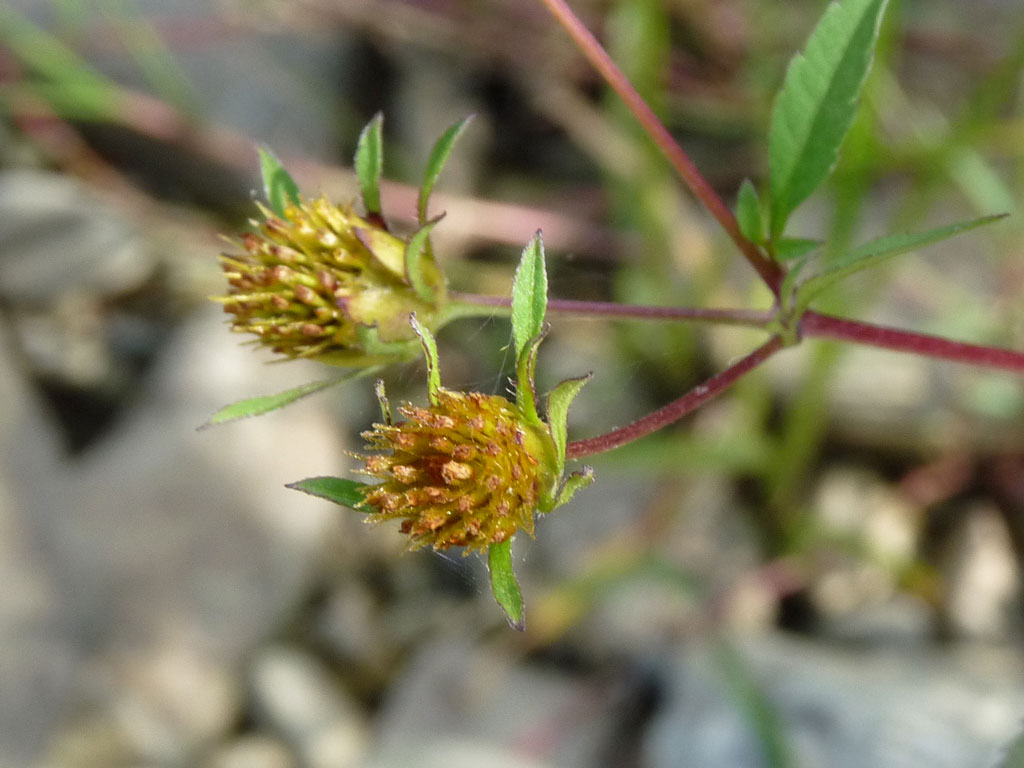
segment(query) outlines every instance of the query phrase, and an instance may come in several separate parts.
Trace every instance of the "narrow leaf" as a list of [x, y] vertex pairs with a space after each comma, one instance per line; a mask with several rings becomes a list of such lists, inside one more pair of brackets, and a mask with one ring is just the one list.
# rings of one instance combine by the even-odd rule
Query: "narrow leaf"
[[255, 397], [236, 402], [221, 409], [210, 418], [200, 429], [207, 428], [240, 419], [264, 414], [279, 409], [300, 399], [345, 381], [352, 377], [356, 374], [349, 374], [338, 378], [308, 383], [283, 392], [272, 395]]
[[593, 482], [594, 478], [593, 468], [585, 466], [582, 471], [573, 473], [568, 476], [557, 493], [553, 509], [569, 502], [579, 490], [588, 486]]
[[439, 365], [439, 358], [435, 339], [429, 330], [421, 324], [414, 313], [410, 317], [410, 323], [421, 341], [426, 361], [428, 373], [428, 397], [431, 404], [436, 404], [438, 392], [441, 388], [441, 383]]
[[284, 216], [286, 208], [289, 202], [298, 204], [300, 200], [299, 187], [270, 149], [260, 145], [258, 149], [265, 195], [271, 210], [279, 216]]
[[380, 196], [380, 184], [383, 166], [382, 113], [378, 112], [364, 128], [359, 137], [354, 163], [365, 209], [368, 215], [380, 215], [382, 211]]
[[365, 501], [362, 490], [367, 484], [342, 478], [323, 476], [319, 477], [309, 478], [285, 485], [286, 487], [306, 493], [358, 511], [363, 511], [360, 505]]
[[423, 273], [421, 259], [429, 242], [430, 233], [443, 216], [440, 216], [422, 225], [409, 239], [404, 252], [405, 271], [406, 277], [416, 293], [420, 298], [429, 303], [433, 303], [436, 298], [435, 291], [426, 280]]
[[436, 142], [433, 148], [426, 167], [424, 180], [420, 188], [417, 209], [419, 222], [421, 226], [426, 224], [428, 220], [428, 210], [429, 200], [435, 184], [445, 165], [453, 149], [456, 142], [473, 118], [472, 114], [449, 127]]
[[542, 423], [536, 404], [535, 371], [540, 344], [547, 335], [548, 326], [544, 326], [541, 333], [531, 339], [524, 350], [519, 355], [517, 362], [516, 401], [522, 414], [527, 421], [539, 427]]
[[511, 312], [512, 329], [517, 359], [531, 339], [539, 335], [542, 329], [546, 310], [547, 298], [547, 279], [542, 235], [539, 230], [524, 249], [514, 279]]
[[525, 628], [525, 610], [521, 591], [512, 568], [511, 557], [511, 539], [500, 543], [490, 545], [488, 549], [488, 558], [492, 592], [495, 599], [504, 612], [509, 623], [512, 628], [522, 632]]
[[829, 5], [802, 53], [792, 59], [773, 111], [769, 140], [771, 237], [780, 236], [790, 215], [830, 173], [838, 159], [839, 148], [855, 117], [857, 99], [869, 70], [887, 0], [844, 0]]
[[375, 392], [381, 412], [382, 419], [383, 423], [390, 426], [393, 422], [391, 408], [386, 393], [385, 385], [383, 380], [379, 379], [375, 383]]
[[547, 403], [547, 416], [552, 438], [555, 444], [559, 475], [564, 469], [567, 440], [567, 420], [569, 407], [582, 388], [591, 379], [592, 373], [585, 376], [562, 381], [549, 393]]
[[744, 179], [739, 190], [736, 209], [736, 216], [741, 232], [745, 238], [755, 243], [760, 243], [764, 241], [764, 228], [760, 204], [756, 189], [750, 179]]
[[807, 280], [798, 290], [798, 309], [806, 308], [814, 298], [827, 288], [857, 272], [877, 266], [889, 259], [1005, 218], [1007, 214], [996, 214], [937, 228], [919, 233], [886, 236], [861, 245], [844, 254], [835, 260], [828, 270]]
[[791, 261], [796, 260], [818, 249], [824, 245], [823, 241], [813, 239], [795, 238], [780, 238], [774, 244], [775, 256], [778, 261]]

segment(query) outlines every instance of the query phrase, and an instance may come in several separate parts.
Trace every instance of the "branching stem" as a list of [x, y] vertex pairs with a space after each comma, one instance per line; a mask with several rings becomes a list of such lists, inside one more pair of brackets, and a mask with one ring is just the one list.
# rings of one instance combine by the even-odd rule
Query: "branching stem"
[[784, 346], [782, 339], [774, 335], [764, 344], [739, 361], [674, 401], [630, 424], [599, 436], [567, 443], [566, 459], [577, 459], [616, 448], [652, 433], [670, 424], [703, 405], [728, 388], [744, 375], [758, 366]]
[[563, 0], [541, 0], [552, 15], [574, 40], [583, 53], [608, 84], [620, 97], [693, 193], [716, 219], [775, 296], [779, 295], [783, 272], [779, 265], [765, 256], [756, 245], [743, 236], [735, 217], [661, 121], [596, 39]]

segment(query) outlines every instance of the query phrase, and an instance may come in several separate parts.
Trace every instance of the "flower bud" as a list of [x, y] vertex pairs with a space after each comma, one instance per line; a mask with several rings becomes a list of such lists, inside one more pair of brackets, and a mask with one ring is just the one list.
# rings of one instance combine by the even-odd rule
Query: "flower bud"
[[432, 327], [445, 294], [443, 278], [430, 258], [418, 259], [423, 285], [432, 296], [429, 300], [414, 289], [406, 271], [406, 242], [355, 214], [351, 207], [337, 206], [322, 197], [289, 205], [281, 218], [260, 205], [262, 221], [251, 221], [256, 231], [243, 235], [239, 244], [243, 252], [222, 255], [221, 262], [230, 287], [227, 295], [215, 297], [233, 317], [233, 331], [255, 334], [260, 344], [291, 358], [311, 358], [340, 365], [372, 364], [416, 350], [412, 333], [408, 318], [414, 311], [424, 324]]
[[398, 410], [408, 420], [397, 424], [377, 424], [362, 434], [373, 454], [360, 457], [366, 462], [362, 473], [380, 479], [382, 483], [366, 486], [364, 507], [371, 509], [370, 522], [402, 519], [402, 532], [410, 535], [412, 549], [428, 545], [438, 550], [456, 546], [485, 551], [490, 545], [508, 540], [519, 528], [533, 536], [535, 509], [551, 496], [558, 478], [554, 463], [554, 449], [548, 431], [525, 423], [517, 407], [502, 397], [438, 389], [433, 405], [423, 409], [406, 403]]

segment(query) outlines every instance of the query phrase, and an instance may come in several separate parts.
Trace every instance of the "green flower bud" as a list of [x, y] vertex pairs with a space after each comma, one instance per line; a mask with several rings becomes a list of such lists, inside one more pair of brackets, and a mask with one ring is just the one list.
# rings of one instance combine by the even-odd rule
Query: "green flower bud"
[[428, 545], [438, 550], [458, 546], [484, 551], [491, 545], [508, 540], [520, 529], [533, 536], [535, 510], [548, 504], [559, 480], [553, 443], [547, 429], [527, 423], [516, 406], [502, 397], [441, 389], [436, 392], [435, 402], [426, 409], [405, 404], [398, 410], [409, 420], [396, 424], [377, 424], [363, 435], [374, 454], [362, 457], [366, 468], [360, 471], [383, 481], [366, 487], [364, 506], [373, 510], [368, 519], [373, 522], [401, 519], [403, 532], [410, 535], [412, 549]]
[[424, 324], [433, 327], [446, 294], [443, 277], [430, 257], [417, 259], [419, 293], [407, 273], [407, 242], [355, 214], [350, 207], [336, 206], [323, 197], [287, 206], [283, 218], [259, 205], [263, 220], [251, 222], [256, 231], [244, 234], [238, 244], [243, 252], [221, 255], [221, 262], [230, 287], [226, 295], [215, 297], [233, 317], [232, 330], [257, 336], [257, 342], [291, 358], [311, 358], [336, 365], [357, 366], [408, 358], [418, 348], [408, 318], [414, 312]]

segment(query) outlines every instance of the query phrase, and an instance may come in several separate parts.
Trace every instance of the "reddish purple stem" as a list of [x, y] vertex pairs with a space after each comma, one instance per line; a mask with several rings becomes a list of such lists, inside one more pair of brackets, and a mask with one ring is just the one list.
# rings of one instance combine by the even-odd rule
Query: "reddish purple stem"
[[[555, 314], [567, 314], [597, 317], [611, 317], [662, 320], [690, 320], [762, 328], [771, 321], [771, 314], [766, 311], [738, 309], [649, 306], [620, 304], [607, 302], [564, 299], [548, 299], [547, 312]], [[511, 307], [511, 299], [506, 297], [450, 292], [450, 298], [470, 304], [498, 307]]]
[[783, 273], [779, 265], [765, 256], [754, 243], [743, 236], [735, 217], [661, 121], [596, 39], [563, 0], [540, 0], [573, 39], [582, 52], [610, 86], [620, 97], [692, 192], [716, 219], [772, 292], [778, 297]]
[[800, 328], [803, 336], [845, 341], [975, 365], [996, 368], [1017, 373], [1024, 373], [1024, 352], [959, 342], [940, 337], [839, 318], [808, 311], [802, 316]]
[[630, 424], [599, 436], [567, 443], [566, 459], [575, 459], [610, 450], [650, 434], [674, 422], [709, 401], [728, 388], [744, 375], [758, 366], [784, 346], [781, 337], [773, 336], [764, 344], [739, 361], [669, 404]]

